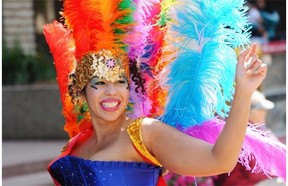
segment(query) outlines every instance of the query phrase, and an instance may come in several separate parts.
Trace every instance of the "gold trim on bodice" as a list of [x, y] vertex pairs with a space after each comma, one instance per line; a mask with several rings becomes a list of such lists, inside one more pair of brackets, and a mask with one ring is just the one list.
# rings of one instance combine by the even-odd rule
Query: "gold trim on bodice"
[[141, 131], [141, 125], [143, 118], [139, 118], [134, 120], [133, 120], [129, 126], [128, 125], [127, 131], [129, 135], [132, 142], [139, 152], [149, 160], [154, 163], [154, 164], [159, 166], [162, 167], [162, 165], [147, 149], [143, 141]]

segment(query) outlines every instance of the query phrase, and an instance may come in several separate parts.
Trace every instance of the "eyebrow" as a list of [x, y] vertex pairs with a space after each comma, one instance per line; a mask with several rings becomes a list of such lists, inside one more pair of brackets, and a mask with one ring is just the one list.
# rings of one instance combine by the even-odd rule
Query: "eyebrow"
[[120, 76], [120, 78], [123, 78], [127, 80], [128, 81], [127, 77], [125, 76]]
[[91, 81], [94, 79], [99, 80], [100, 78], [100, 80], [102, 79], [97, 76], [93, 76], [90, 80]]
[[[90, 80], [91, 81], [94, 79], [102, 79], [100, 80], [106, 81], [105, 77], [104, 79], [103, 79], [97, 76], [93, 76]], [[121, 76], [119, 77], [121, 81], [123, 77], [123, 80], [127, 81], [128, 82], [129, 82], [126, 76]]]

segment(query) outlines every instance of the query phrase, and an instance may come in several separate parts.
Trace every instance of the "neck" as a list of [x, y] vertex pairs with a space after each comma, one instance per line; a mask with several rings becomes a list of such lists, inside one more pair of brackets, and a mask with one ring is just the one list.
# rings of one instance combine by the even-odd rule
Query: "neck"
[[101, 118], [93, 117], [92, 118], [92, 123], [94, 130], [94, 132], [98, 142], [102, 141], [107, 138], [113, 137], [118, 135], [123, 131], [125, 131], [129, 122], [129, 118], [124, 114], [123, 115], [116, 119], [117, 120], [109, 121], [105, 120]]

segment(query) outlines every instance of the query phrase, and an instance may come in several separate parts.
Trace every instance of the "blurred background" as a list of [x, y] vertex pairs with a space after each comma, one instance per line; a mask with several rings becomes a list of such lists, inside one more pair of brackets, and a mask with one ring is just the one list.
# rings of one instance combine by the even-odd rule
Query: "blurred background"
[[[64, 119], [61, 114], [61, 106], [52, 57], [44, 38], [42, 30], [42, 26], [60, 18], [59, 12], [62, 6], [62, 1], [55, 0], [2, 0], [2, 79], [3, 83], [2, 92], [2, 139], [3, 143], [2, 148], [2, 185], [52, 185], [52, 181], [46, 170], [48, 163], [59, 154], [62, 147], [68, 139], [67, 134], [63, 131], [64, 123]], [[256, 31], [257, 25], [252, 33], [252, 40], [259, 43], [261, 47], [259, 54], [263, 61], [269, 65], [269, 69], [267, 77], [259, 89], [267, 98], [275, 104], [274, 108], [268, 111], [266, 121], [267, 126], [284, 144], [286, 140], [286, 0], [266, 0], [266, 11], [278, 13], [273, 15], [275, 19], [274, 22], [269, 22], [269, 18], [262, 17], [259, 22], [256, 18], [263, 15], [259, 6], [254, 12], [253, 6], [254, 1], [248, 1], [251, 11], [250, 19], [255, 18], [255, 23], [262, 23], [260, 31]], [[169, 183], [172, 185], [176, 184], [174, 177]]]

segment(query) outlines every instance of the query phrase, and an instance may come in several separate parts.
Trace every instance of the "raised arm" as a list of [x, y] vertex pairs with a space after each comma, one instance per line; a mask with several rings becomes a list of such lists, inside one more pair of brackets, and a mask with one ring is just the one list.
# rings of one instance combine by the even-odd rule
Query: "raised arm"
[[250, 105], [250, 98], [253, 91], [262, 83], [267, 71], [267, 66], [261, 62], [256, 55], [257, 49], [257, 45], [255, 44], [243, 51], [240, 55], [237, 66], [236, 75], [236, 89], [230, 113], [225, 126], [214, 146], [207, 143], [184, 134], [173, 128], [158, 121], [146, 119], [143, 122], [142, 132], [144, 141], [149, 150], [150, 150], [163, 165], [166, 168], [174, 172], [185, 175], [202, 176], [213, 175], [231, 171], [234, 167], [237, 161], [241, 148], [247, 125]]
[[257, 45], [253, 43], [252, 47], [245, 50], [241, 53], [238, 61], [236, 75], [236, 85], [234, 97], [232, 104], [231, 110], [227, 119], [226, 124], [222, 132], [214, 146], [212, 151], [219, 161], [227, 163], [228, 169], [232, 170], [237, 160], [242, 144], [245, 134], [249, 116], [250, 104], [251, 96], [253, 92], [257, 89], [265, 77], [267, 70], [267, 66], [261, 62], [256, 54], [258, 49]]

